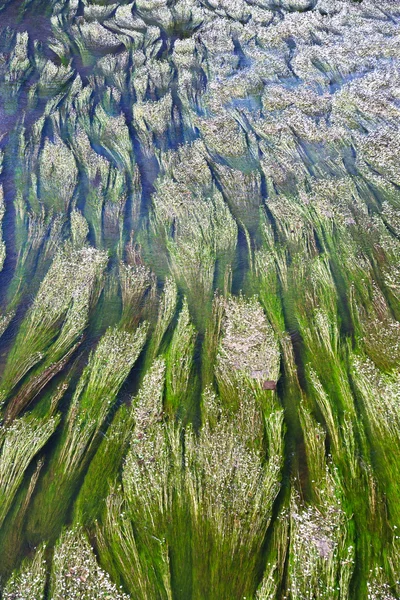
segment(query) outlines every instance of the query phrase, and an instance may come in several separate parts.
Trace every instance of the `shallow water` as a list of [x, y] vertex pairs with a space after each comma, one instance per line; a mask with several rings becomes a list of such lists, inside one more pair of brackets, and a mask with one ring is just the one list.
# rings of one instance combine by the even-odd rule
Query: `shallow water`
[[[396, 47], [400, 14], [395, 5], [320, 0], [304, 13], [294, 2], [236, 3], [180, 3], [119, 5], [106, 17], [90, 16], [83, 2], [0, 2], [0, 148], [4, 151], [1, 178], [5, 209], [1, 224], [6, 256], [0, 275], [0, 317], [11, 316], [0, 338], [1, 445], [10, 431], [10, 413], [17, 424], [31, 417], [42, 432], [50, 414], [61, 413], [58, 429], [12, 471], [3, 452], [0, 459], [0, 549], [6, 557], [0, 571], [5, 580], [40, 543], [48, 542], [48, 562], [64, 526], [81, 532], [93, 544], [99, 564], [133, 599], [201, 600], [299, 598], [359, 599], [400, 597], [397, 575], [400, 555], [395, 529], [400, 526], [398, 403], [394, 400], [400, 363], [400, 215], [397, 146], [399, 138], [399, 59]], [[44, 578], [53, 590], [71, 585], [65, 599], [105, 593], [92, 565], [86, 580], [66, 581], [61, 571]], [[162, 516], [149, 490], [164, 482], [150, 477], [166, 455], [168, 482], [161, 492]], [[97, 248], [109, 256], [92, 280], [81, 268]], [[160, 387], [146, 379], [157, 357], [166, 364]], [[124, 335], [94, 362], [111, 328]], [[105, 504], [119, 497], [122, 515], [113, 514], [109, 531]], [[28, 45], [16, 52], [17, 35], [27, 31]], [[191, 422], [198, 446], [189, 460]], [[149, 326], [145, 341], [134, 338], [143, 322]], [[39, 93], [46, 63], [52, 74]], [[131, 479], [126, 462], [135, 465], [137, 481]], [[80, 570], [79, 556], [64, 569]], [[265, 469], [270, 469], [268, 483], [260, 483]], [[36, 596], [61, 598], [54, 591]], [[165, 298], [171, 280], [177, 288]], [[6, 477], [17, 477], [14, 490]], [[133, 580], [126, 562], [136, 568]], [[63, 385], [66, 395], [54, 400]]]

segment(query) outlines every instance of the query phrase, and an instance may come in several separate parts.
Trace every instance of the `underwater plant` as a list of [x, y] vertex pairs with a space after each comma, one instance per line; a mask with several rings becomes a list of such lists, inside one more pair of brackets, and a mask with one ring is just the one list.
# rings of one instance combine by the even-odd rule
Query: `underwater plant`
[[171, 600], [393, 600], [400, 597], [399, 373], [400, 363], [400, 107], [399, 2], [387, 0], [0, 0], [0, 596], [8, 600], [104, 599]]

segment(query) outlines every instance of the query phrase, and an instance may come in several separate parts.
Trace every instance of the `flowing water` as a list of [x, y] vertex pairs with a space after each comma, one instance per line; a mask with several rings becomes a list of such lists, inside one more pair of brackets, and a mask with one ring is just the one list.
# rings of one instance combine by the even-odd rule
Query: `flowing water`
[[395, 0], [138, 0], [134, 2], [98, 0], [0, 0], [0, 573], [3, 599], [127, 598], [149, 600], [394, 599], [400, 597], [400, 469], [400, 169], [397, 150], [400, 140], [400, 6]]

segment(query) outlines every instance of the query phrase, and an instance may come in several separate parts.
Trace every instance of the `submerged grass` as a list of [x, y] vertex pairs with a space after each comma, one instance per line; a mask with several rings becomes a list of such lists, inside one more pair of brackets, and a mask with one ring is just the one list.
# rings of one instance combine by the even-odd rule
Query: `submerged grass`
[[317, 424], [309, 412], [301, 405], [301, 423], [303, 428], [311, 488], [312, 503], [304, 504], [294, 485], [292, 493], [290, 512], [290, 530], [289, 587], [293, 598], [351, 598], [350, 582], [354, 571], [356, 553], [352, 517], [348, 512], [346, 496], [340, 478], [340, 472], [331, 459], [326, 457], [324, 428]]
[[230, 296], [223, 304], [223, 315], [221, 325], [222, 336], [219, 345], [216, 360], [216, 377], [220, 394], [227, 406], [234, 406], [239, 404], [243, 385], [253, 388], [255, 394], [264, 389], [274, 390], [279, 376], [280, 362], [280, 352], [278, 342], [272, 326], [267, 319], [261, 305], [256, 297], [248, 299], [243, 296], [236, 297]]
[[165, 374], [165, 361], [161, 358], [155, 360], [144, 378], [138, 394], [132, 401], [131, 406], [122, 405], [118, 410], [103, 439], [88, 469], [76, 503], [75, 520], [81, 523], [93, 519], [106, 508], [102, 503], [106, 500], [109, 490], [115, 486], [119, 480], [122, 459], [127, 453], [136, 430], [140, 431], [140, 427], [145, 431], [148, 423], [157, 418], [161, 418], [163, 410], [163, 397]]
[[150, 354], [152, 358], [156, 357], [160, 349], [164, 337], [172, 321], [176, 310], [178, 294], [177, 286], [173, 278], [166, 278], [162, 294], [160, 299], [157, 319], [154, 331], [151, 338], [150, 345]]
[[191, 309], [197, 316], [199, 323], [204, 322], [205, 310], [211, 303], [217, 261], [220, 274], [234, 261], [237, 238], [237, 226], [219, 191], [214, 187], [205, 188], [204, 192], [200, 186], [191, 188], [185, 183], [165, 179], [158, 185], [157, 192], [153, 197], [152, 229], [155, 235], [159, 235], [164, 242], [168, 257], [170, 270], [188, 297]]
[[171, 342], [167, 357], [167, 408], [173, 413], [178, 413], [185, 416], [191, 408], [191, 398], [195, 390], [194, 375], [194, 354], [196, 338], [196, 330], [191, 320], [188, 305], [185, 298]]
[[258, 565], [259, 555], [271, 516], [273, 503], [279, 490], [280, 475], [283, 455], [283, 413], [279, 410], [272, 413], [265, 421], [268, 455], [266, 461], [263, 447], [264, 427], [261, 409], [253, 395], [243, 390], [242, 402], [237, 412], [223, 410], [213, 392], [206, 392], [203, 399], [203, 425], [197, 438], [191, 431], [186, 439], [187, 488], [189, 496], [192, 530], [191, 536], [193, 564], [193, 598], [220, 598], [226, 596], [232, 588], [240, 597], [252, 594], [254, 590], [254, 579]]
[[400, 277], [399, 132], [398, 8], [394, 2], [341, 2], [282, 0], [278, 2], [141, 0], [127, 2], [3, 2], [0, 42], [0, 343], [0, 548], [4, 598], [105, 598], [151, 600], [393, 599], [399, 596], [399, 443]]
[[7, 426], [2, 427], [0, 438], [1, 449], [0, 462], [0, 524], [3, 524], [25, 472], [32, 460], [47, 442], [59, 424], [60, 417], [50, 417], [45, 420], [41, 420], [32, 415], [27, 414]]
[[36, 366], [32, 377], [7, 404], [4, 413], [7, 420], [11, 420], [19, 414], [54, 374], [64, 366], [65, 361], [79, 344], [83, 333], [87, 325], [90, 308], [97, 300], [101, 287], [102, 276], [107, 260], [107, 255], [90, 247], [75, 248], [67, 243], [58, 253], [42, 283], [37, 294], [22, 323], [17, 337], [9, 355], [2, 379], [1, 395], [3, 404], [17, 384]]
[[[3, 268], [4, 263], [6, 256], [6, 248], [5, 243], [3, 239], [2, 224], [5, 212], [4, 197], [3, 188], [0, 184], [0, 272]], [[1, 154], [0, 157], [0, 175], [2, 170], [1, 159]]]
[[171, 482], [171, 462], [168, 451], [168, 432], [163, 421], [163, 396], [166, 368], [164, 359], [160, 358], [155, 360], [145, 377], [138, 396], [134, 399], [130, 417], [131, 429], [129, 433], [130, 447], [124, 462], [122, 478], [123, 490], [114, 489], [107, 499], [105, 514], [97, 529], [96, 535], [101, 559], [111, 573], [139, 598], [172, 598], [168, 557], [168, 547], [165, 539], [167, 516], [165, 514], [172, 501], [167, 499], [175, 490], [169, 486]]
[[99, 435], [115, 403], [118, 392], [140, 354], [146, 339], [147, 325], [143, 323], [133, 334], [116, 328], [108, 330], [100, 340], [87, 365], [77, 385], [58, 444], [51, 458], [30, 514], [28, 529], [34, 537], [52, 537], [61, 527], [77, 485], [88, 466], [99, 443]]

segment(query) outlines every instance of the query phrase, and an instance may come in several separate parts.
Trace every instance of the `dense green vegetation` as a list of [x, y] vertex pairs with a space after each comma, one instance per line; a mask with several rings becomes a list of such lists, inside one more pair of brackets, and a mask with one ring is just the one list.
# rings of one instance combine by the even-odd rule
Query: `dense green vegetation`
[[400, 67], [400, 3], [389, 0], [0, 0], [0, 597], [6, 600], [96, 600], [394, 600], [400, 597]]

